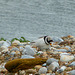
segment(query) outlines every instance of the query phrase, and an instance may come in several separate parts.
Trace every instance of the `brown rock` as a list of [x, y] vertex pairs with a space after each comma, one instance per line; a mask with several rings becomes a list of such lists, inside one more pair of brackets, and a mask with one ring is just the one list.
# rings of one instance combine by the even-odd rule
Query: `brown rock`
[[73, 69], [70, 67], [68, 67], [64, 70], [67, 71], [71, 71]]
[[46, 62], [47, 59], [41, 58], [32, 58], [30, 59], [18, 59], [12, 60], [6, 63], [5, 68], [10, 72], [16, 72], [20, 70], [24, 70], [32, 68], [36, 65], [41, 65]]
[[27, 71], [26, 69], [26, 74], [35, 74], [37, 71], [34, 69], [28, 69]]
[[40, 65], [36, 65], [35, 68], [37, 71], [43, 66]]

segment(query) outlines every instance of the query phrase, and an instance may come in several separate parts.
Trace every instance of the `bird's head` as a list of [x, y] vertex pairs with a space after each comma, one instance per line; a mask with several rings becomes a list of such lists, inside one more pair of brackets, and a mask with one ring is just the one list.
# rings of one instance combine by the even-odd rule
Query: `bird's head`
[[50, 45], [48, 44], [52, 45], [53, 40], [52, 39], [50, 36], [44, 36], [44, 40], [47, 45]]

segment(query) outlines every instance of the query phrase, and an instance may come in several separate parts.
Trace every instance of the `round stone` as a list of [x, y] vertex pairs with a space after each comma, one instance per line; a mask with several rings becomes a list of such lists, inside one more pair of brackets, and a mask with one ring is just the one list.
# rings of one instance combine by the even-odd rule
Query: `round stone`
[[35, 58], [35, 57], [28, 55], [23, 55], [22, 54], [21, 59], [28, 58]]
[[47, 72], [47, 68], [45, 67], [43, 67], [39, 69], [38, 73], [41, 74], [46, 74]]
[[47, 65], [49, 65], [53, 62], [55, 62], [53, 61], [57, 62], [59, 61], [53, 58], [49, 58], [46, 62]]

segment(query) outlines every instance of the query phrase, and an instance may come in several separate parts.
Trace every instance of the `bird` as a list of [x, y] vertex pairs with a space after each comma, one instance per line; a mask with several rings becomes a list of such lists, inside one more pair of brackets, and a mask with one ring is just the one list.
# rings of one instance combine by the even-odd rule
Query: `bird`
[[50, 45], [52, 45], [53, 40], [52, 39], [50, 36], [42, 36], [44, 37], [40, 37], [40, 38], [36, 40], [31, 42], [31, 44], [30, 42], [31, 46], [35, 46], [39, 48], [41, 50], [45, 49], [49, 49]]

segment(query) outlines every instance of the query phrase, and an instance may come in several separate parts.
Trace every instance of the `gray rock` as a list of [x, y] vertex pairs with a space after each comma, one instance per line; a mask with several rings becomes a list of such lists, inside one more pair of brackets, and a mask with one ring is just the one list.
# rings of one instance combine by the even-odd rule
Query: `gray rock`
[[55, 75], [55, 73], [48, 73], [45, 75]]
[[58, 62], [52, 62], [47, 68], [48, 70], [52, 70], [53, 72], [57, 70], [59, 67], [59, 66]]
[[48, 65], [49, 65], [53, 62], [55, 62], [53, 61], [57, 62], [59, 61], [53, 58], [51, 58], [47, 60], [46, 63]]
[[47, 72], [47, 68], [45, 67], [43, 67], [39, 69], [38, 73], [41, 74], [46, 74]]
[[16, 53], [17, 52], [12, 52], [9, 54], [14, 56]]
[[60, 50], [55, 50], [53, 51], [64, 52], [68, 52], [68, 50], [64, 49], [58, 49]]
[[12, 51], [18, 51], [20, 50], [16, 47], [15, 47], [10, 50]]
[[45, 63], [41, 66], [46, 67], [46, 63]]
[[54, 42], [59, 42], [59, 43], [63, 41], [63, 39], [59, 37], [55, 37], [57, 36], [53, 37], [52, 38]]
[[75, 61], [74, 61], [68, 66], [75, 66]]
[[9, 47], [11, 44], [11, 42], [7, 41], [0, 41], [0, 46], [4, 46]]
[[66, 68], [66, 66], [62, 66], [61, 68], [57, 70], [58, 73], [62, 73]]
[[66, 73], [70, 74], [68, 75], [75, 75], [75, 70], [73, 70]]
[[9, 41], [4, 41], [3, 46], [9, 47], [11, 44]]
[[61, 53], [60, 56], [65, 55], [72, 55], [69, 53]]
[[24, 49], [25, 48], [21, 47], [18, 49], [22, 52]]
[[71, 47], [69, 46], [64, 46], [67, 48], [70, 50], [71, 50]]
[[2, 45], [0, 48], [0, 51], [4, 53], [8, 52], [9, 51], [7, 47]]
[[22, 53], [23, 54], [34, 56], [36, 54], [36, 50], [35, 49], [30, 47], [30, 45], [26, 45], [26, 46]]
[[74, 56], [72, 55], [61, 55], [60, 57], [60, 61], [64, 62], [68, 62], [74, 59]]
[[21, 59], [28, 58], [35, 58], [35, 57], [28, 55], [23, 55], [22, 54]]

